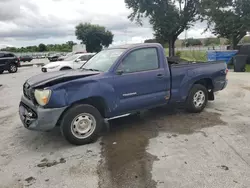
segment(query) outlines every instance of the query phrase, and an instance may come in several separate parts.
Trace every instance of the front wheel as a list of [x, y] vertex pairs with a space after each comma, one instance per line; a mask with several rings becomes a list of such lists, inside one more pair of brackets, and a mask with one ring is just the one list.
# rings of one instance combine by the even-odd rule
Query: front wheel
[[16, 73], [18, 68], [17, 69], [17, 65], [12, 63], [11, 65], [10, 63], [9, 70], [8, 68], [9, 73]]
[[81, 104], [74, 106], [67, 111], [64, 116], [62, 120], [61, 127], [61, 131], [66, 140], [72, 144], [77, 145], [82, 145], [91, 143], [97, 139], [100, 131], [103, 125], [103, 118], [98, 110], [94, 107], [90, 105], [84, 104]]
[[207, 88], [202, 85], [198, 84], [195, 84], [190, 91], [189, 96], [188, 96], [186, 104], [186, 108], [188, 112], [197, 113], [201, 112], [206, 106], [208, 99], [208, 92]]

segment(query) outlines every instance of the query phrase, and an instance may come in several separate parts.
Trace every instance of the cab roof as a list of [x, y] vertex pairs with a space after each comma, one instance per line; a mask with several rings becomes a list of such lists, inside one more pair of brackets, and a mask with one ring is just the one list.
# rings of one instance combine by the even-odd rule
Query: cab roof
[[158, 43], [137, 43], [135, 44], [129, 44], [114, 46], [107, 48], [108, 49], [128, 49], [140, 47], [158, 47], [162, 45]]

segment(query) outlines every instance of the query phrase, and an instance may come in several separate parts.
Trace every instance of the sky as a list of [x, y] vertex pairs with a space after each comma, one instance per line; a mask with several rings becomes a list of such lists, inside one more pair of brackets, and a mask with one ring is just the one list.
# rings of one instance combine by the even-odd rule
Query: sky
[[[79, 43], [74, 34], [76, 25], [82, 22], [82, 23], [89, 22], [93, 24], [98, 24], [104, 26], [114, 34], [114, 45], [129, 43], [138, 43], [153, 37], [153, 31], [150, 24], [145, 20], [142, 27], [132, 22], [127, 18], [131, 11], [132, 10], [127, 9], [123, 0], [0, 0], [0, 47], [11, 46], [19, 47], [24, 46], [37, 45], [41, 43], [48, 44], [60, 44], [71, 40]], [[188, 37], [201, 38], [212, 36], [210, 32], [203, 33], [206, 24], [198, 23], [186, 32]], [[178, 38], [185, 38], [185, 33], [182, 33]]]

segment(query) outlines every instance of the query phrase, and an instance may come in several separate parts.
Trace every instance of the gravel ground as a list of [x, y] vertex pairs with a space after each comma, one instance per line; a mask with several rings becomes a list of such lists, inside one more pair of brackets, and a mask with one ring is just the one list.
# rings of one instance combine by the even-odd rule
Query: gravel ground
[[22, 91], [22, 85], [26, 79], [41, 72], [39, 68], [33, 67], [22, 68], [15, 74], [7, 74], [0, 75], [0, 98], [0, 124], [2, 129], [0, 133], [0, 188], [20, 188], [24, 187], [39, 188], [123, 188], [149, 188], [206, 187], [213, 188], [250, 187], [250, 125], [249, 121], [250, 101], [250, 74], [242, 73], [229, 73], [229, 85], [225, 90], [216, 94], [216, 102], [210, 102], [205, 111], [200, 114], [189, 114], [179, 110], [171, 110], [164, 108], [158, 108], [142, 114], [140, 118], [136, 117], [125, 118], [110, 122], [110, 132], [104, 132], [101, 138], [95, 143], [78, 147], [68, 144], [60, 134], [58, 128], [48, 133], [35, 132], [27, 130], [22, 126], [18, 116], [18, 106]]

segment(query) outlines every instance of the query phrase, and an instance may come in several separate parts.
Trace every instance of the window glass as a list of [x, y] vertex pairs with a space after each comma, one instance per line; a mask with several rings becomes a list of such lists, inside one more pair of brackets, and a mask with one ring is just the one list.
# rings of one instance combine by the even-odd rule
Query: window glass
[[86, 61], [92, 56], [88, 55], [84, 55], [80, 57], [81, 61]]
[[157, 51], [157, 49], [155, 48], [146, 48], [142, 49], [136, 50], [130, 53], [123, 61], [119, 67], [118, 70], [122, 70], [124, 73], [128, 73], [144, 71], [157, 69], [159, 66]]
[[14, 57], [14, 55], [12, 54], [5, 54], [4, 57]]
[[125, 50], [126, 49], [111, 49], [107, 50], [104, 50], [98, 53], [92, 57], [92, 58], [88, 60], [86, 64], [85, 64], [80, 68], [87, 69], [91, 69], [98, 70], [103, 72], [107, 72], [115, 62], [121, 55]]
[[4, 55], [3, 53], [0, 53], [0, 58], [5, 56]]

